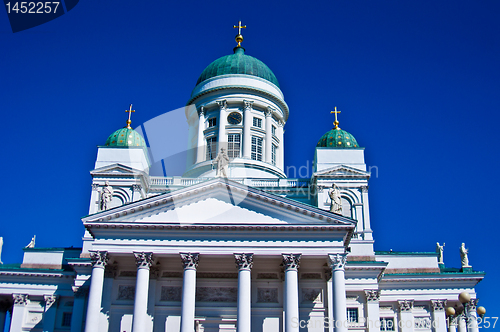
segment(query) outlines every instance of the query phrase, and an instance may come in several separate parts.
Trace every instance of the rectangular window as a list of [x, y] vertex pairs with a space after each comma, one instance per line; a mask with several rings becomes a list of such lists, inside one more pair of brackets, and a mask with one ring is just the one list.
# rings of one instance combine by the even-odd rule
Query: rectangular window
[[259, 137], [253, 136], [252, 135], [251, 148], [251, 159], [254, 160], [262, 161], [262, 147], [263, 139]]
[[206, 160], [211, 160], [215, 158], [217, 154], [217, 137], [213, 136], [214, 137], [207, 138], [207, 145], [206, 156]]
[[272, 144], [271, 148], [272, 148], [271, 152], [272, 162], [273, 165], [276, 165], [276, 149], [277, 149], [276, 145]]
[[395, 331], [394, 323], [394, 319], [392, 318], [380, 318], [380, 323], [381, 323], [380, 327], [380, 331]]
[[240, 134], [229, 134], [228, 137], [228, 157], [231, 158], [237, 158], [240, 156], [241, 136]]
[[359, 321], [358, 312], [358, 308], [347, 308], [347, 319], [349, 323], [358, 323]]
[[62, 320], [62, 324], [60, 324], [64, 327], [70, 327], [71, 325], [72, 313], [66, 312], [64, 312], [63, 315]]
[[271, 132], [272, 130], [272, 135], [275, 136], [276, 136], [276, 128], [273, 124], [271, 128], [272, 129]]
[[217, 125], [217, 118], [213, 117], [215, 118], [209, 118], [208, 121], [208, 125], [209, 129], [211, 127], [213, 127]]
[[253, 117], [253, 126], [255, 127], [262, 128], [262, 119], [255, 117]]

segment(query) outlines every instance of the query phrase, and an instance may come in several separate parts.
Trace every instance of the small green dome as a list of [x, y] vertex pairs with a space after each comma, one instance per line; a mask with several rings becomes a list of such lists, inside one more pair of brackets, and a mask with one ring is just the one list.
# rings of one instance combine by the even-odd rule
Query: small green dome
[[317, 147], [340, 148], [360, 148], [354, 136], [347, 132], [338, 128], [336, 129], [334, 128], [323, 135], [318, 142]]
[[255, 76], [266, 80], [274, 84], [279, 87], [279, 84], [275, 75], [263, 62], [253, 57], [244, 54], [244, 48], [240, 47], [236, 47], [234, 50], [234, 54], [224, 56], [214, 61], [204, 69], [197, 82], [196, 85], [213, 77], [230, 74], [242, 74]]
[[134, 130], [127, 127], [125, 127], [117, 130], [109, 136], [104, 146], [117, 147], [137, 147], [135, 146], [145, 147], [146, 145], [144, 138], [140, 134]]

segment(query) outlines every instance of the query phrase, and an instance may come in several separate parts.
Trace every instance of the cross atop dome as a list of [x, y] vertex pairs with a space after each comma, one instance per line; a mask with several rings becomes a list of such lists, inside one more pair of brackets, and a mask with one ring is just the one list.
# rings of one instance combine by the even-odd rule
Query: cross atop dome
[[335, 114], [335, 119], [334, 124], [335, 128], [333, 129], [341, 129], [338, 127], [339, 123], [339, 122], [337, 118], [337, 114], [340, 113], [341, 113], [341, 111], [337, 111], [337, 107], [335, 105], [334, 109], [335, 110], [330, 112]]
[[238, 35], [236, 35], [235, 39], [238, 44], [237, 47], [241, 47], [241, 43], [243, 40], [243, 36], [241, 34], [241, 29], [243, 28], [247, 28], [247, 26], [246, 25], [242, 26], [241, 23], [241, 21], [239, 21], [238, 26], [234, 25], [233, 28], [238, 28]]
[[134, 110], [132, 110], [132, 105], [131, 103], [128, 110], [125, 110], [125, 112], [129, 113], [127, 122], [125, 123], [127, 123], [127, 127], [125, 128], [129, 129], [132, 129], [130, 125], [131, 123], [131, 113], [136, 111]]

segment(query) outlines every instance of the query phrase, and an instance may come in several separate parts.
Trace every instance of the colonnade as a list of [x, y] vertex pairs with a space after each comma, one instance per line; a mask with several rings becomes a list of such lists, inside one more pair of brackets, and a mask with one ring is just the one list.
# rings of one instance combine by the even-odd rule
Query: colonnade
[[[298, 269], [300, 264], [301, 254], [283, 254], [282, 259], [284, 271], [284, 332], [299, 332], [299, 307]], [[251, 332], [251, 270], [253, 266], [253, 253], [238, 253], [234, 255], [238, 271], [237, 326], [237, 332]], [[199, 259], [199, 253], [180, 253], [180, 257], [184, 267], [182, 293], [180, 332], [194, 332], [195, 315], [196, 271], [198, 267]], [[149, 280], [149, 271], [153, 261], [153, 252], [134, 252], [137, 268], [136, 290], [134, 304], [132, 327], [132, 332], [146, 332], [146, 327]], [[108, 260], [108, 253], [104, 251], [91, 251], [92, 270], [85, 332], [92, 332], [99, 331], [99, 314], [101, 307], [104, 278], [104, 270]], [[344, 268], [346, 260], [346, 254], [333, 254], [328, 257], [332, 269], [333, 293], [333, 310], [334, 320], [344, 322], [335, 328], [336, 332], [347, 332], [346, 301]]]

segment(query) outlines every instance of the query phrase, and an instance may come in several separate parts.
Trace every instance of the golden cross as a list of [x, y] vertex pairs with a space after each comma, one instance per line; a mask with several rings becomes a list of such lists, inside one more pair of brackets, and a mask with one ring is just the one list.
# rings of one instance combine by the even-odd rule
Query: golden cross
[[241, 21], [240, 20], [238, 26], [234, 25], [233, 28], [238, 28], [238, 34], [241, 34], [241, 30], [242, 28], [246, 28], [246, 25], [244, 26], [241, 25]]
[[337, 107], [336, 107], [333, 109], [335, 110], [330, 112], [335, 114], [335, 119], [334, 126], [335, 124], [335, 129], [341, 129], [338, 126], [339, 123], [337, 118], [337, 114], [340, 113], [341, 113], [341, 111], [337, 111]]
[[130, 125], [131, 123], [131, 113], [136, 111], [134, 110], [132, 110], [132, 104], [130, 104], [130, 106], [128, 110], [126, 110], [124, 111], [129, 113], [127, 123], [127, 127], [128, 129], [132, 129]]

